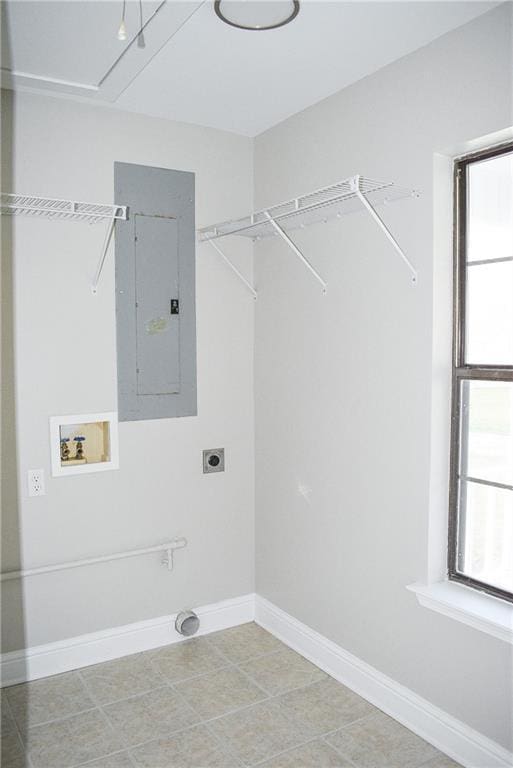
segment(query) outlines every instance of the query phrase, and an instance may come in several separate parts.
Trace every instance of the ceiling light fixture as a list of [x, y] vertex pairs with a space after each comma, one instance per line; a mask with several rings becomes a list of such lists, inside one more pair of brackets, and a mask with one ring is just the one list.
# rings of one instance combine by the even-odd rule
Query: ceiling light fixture
[[289, 23], [298, 15], [300, 8], [299, 0], [215, 0], [214, 8], [217, 15], [222, 21], [229, 25], [240, 29], [256, 31], [264, 31], [279, 28]]
[[126, 4], [126, 0], [123, 0], [123, 4], [122, 19], [118, 30], [117, 35], [118, 40], [123, 41], [127, 39], [127, 33], [125, 21]]

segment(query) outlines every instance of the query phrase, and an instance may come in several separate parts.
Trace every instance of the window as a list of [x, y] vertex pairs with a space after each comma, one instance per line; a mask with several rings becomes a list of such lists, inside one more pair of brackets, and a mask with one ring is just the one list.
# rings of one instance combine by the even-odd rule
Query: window
[[457, 160], [455, 164], [455, 299], [449, 550], [448, 578], [513, 601], [513, 145], [504, 145]]

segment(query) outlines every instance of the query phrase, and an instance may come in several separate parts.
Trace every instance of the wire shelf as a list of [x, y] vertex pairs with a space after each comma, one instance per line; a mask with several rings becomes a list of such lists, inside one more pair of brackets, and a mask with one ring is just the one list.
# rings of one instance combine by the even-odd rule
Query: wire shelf
[[0, 200], [0, 214], [5, 215], [17, 215], [40, 216], [52, 219], [60, 219], [82, 221], [93, 223], [109, 220], [127, 220], [127, 206], [108, 205], [47, 198], [7, 193], [2, 193]]
[[231, 220], [206, 227], [198, 230], [198, 241], [204, 242], [232, 235], [240, 235], [256, 240], [277, 234], [270, 218], [277, 222], [283, 230], [290, 231], [342, 216], [362, 209], [361, 201], [358, 196], [357, 189], [374, 205], [378, 205], [409, 197], [418, 197], [419, 193], [413, 190], [398, 186], [393, 183], [374, 180], [361, 176], [354, 176], [337, 183], [305, 195], [254, 213], [239, 219]]

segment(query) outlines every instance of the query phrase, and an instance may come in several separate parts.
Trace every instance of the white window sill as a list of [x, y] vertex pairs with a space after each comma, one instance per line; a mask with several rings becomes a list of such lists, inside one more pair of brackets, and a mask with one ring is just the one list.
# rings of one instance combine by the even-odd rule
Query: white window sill
[[447, 581], [443, 581], [428, 585], [416, 583], [410, 585], [406, 588], [415, 593], [419, 604], [470, 626], [509, 643], [513, 644], [513, 604], [483, 593], [463, 585]]

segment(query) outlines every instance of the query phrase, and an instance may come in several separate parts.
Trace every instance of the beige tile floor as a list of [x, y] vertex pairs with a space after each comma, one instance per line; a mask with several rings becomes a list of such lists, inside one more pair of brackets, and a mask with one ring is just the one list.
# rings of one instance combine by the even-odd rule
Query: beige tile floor
[[2, 719], [1, 768], [71, 768], [88, 765], [92, 768], [240, 768], [254, 766], [269, 768], [459, 768], [430, 745], [350, 691], [256, 625], [248, 624], [216, 634], [2, 690]]

